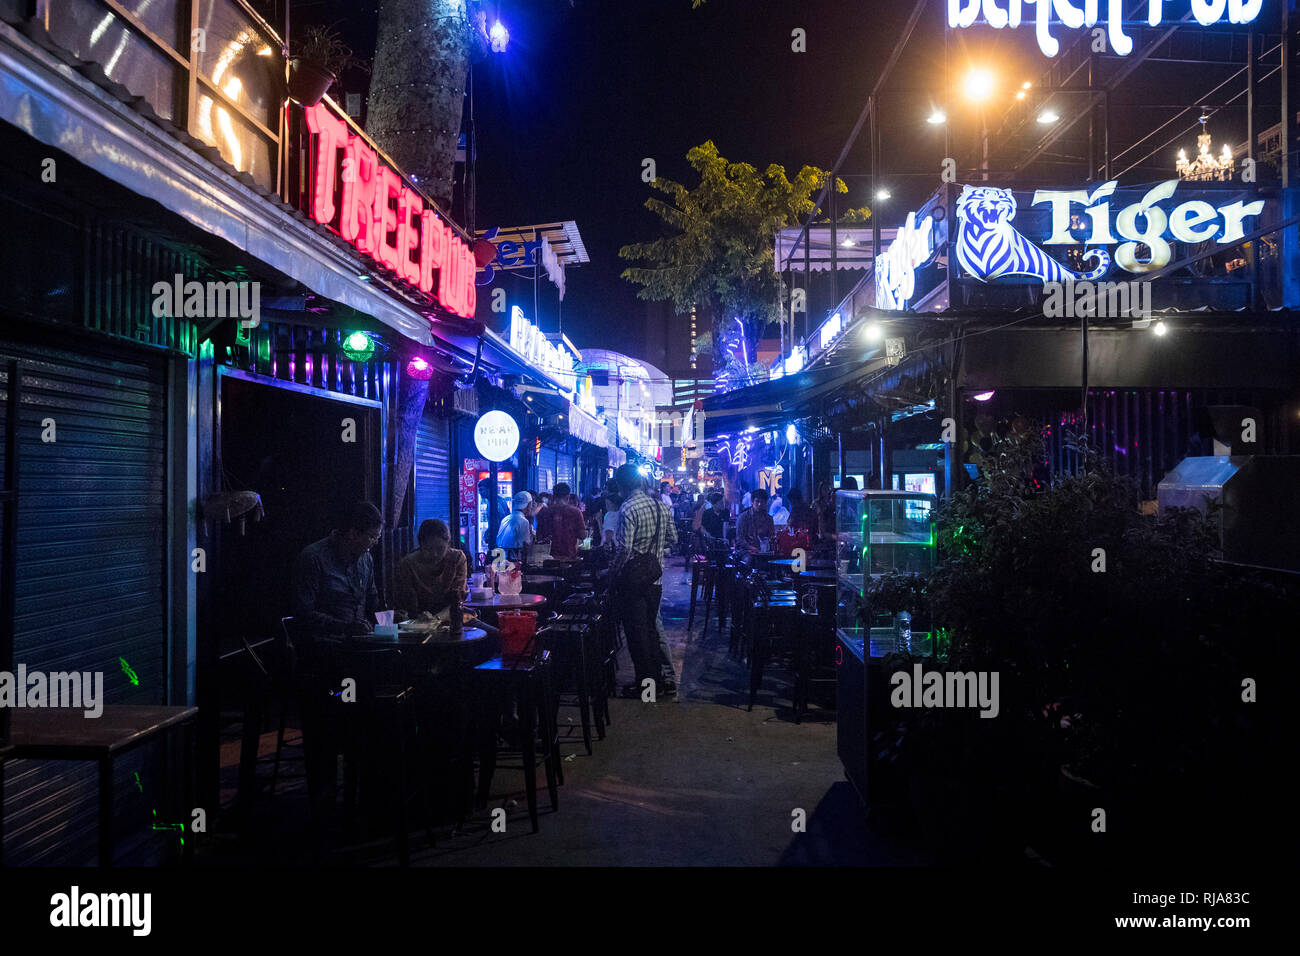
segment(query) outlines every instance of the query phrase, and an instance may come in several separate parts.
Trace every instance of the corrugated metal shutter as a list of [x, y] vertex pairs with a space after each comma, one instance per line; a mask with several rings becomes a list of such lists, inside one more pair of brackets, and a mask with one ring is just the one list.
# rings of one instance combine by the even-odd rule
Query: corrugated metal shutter
[[573, 456], [565, 453], [559, 453], [557, 456], [556, 481], [569, 484], [571, 491], [576, 491], [576, 486], [574, 478]]
[[[19, 477], [14, 660], [31, 670], [102, 672], [106, 704], [166, 704], [166, 398], [164, 365], [160, 358], [103, 352], [92, 357], [55, 349], [12, 346], [0, 340], [0, 359], [20, 358]], [[93, 764], [15, 761], [5, 768], [5, 863], [51, 865], [96, 859], [97, 797]], [[144, 753], [138, 752], [118, 761], [115, 777], [118, 846], [160, 801], [134, 774], [143, 767]], [[49, 419], [53, 419], [53, 441], [41, 441]], [[128, 664], [138, 683], [131, 680], [121, 662]]]
[[450, 495], [450, 454], [448, 420], [427, 414], [421, 421], [417, 434], [415, 465], [415, 525], [417, 532], [421, 522], [430, 518], [442, 519], [453, 529], [449, 507]]
[[554, 484], [558, 479], [556, 475], [557, 468], [556, 461], [556, 450], [552, 447], [543, 446], [539, 453], [539, 476], [536, 490], [550, 492]]

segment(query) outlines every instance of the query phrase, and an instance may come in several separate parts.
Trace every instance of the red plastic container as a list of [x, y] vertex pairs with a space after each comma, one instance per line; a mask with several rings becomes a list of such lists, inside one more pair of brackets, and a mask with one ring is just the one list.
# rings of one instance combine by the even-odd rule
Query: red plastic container
[[538, 616], [536, 611], [524, 610], [501, 611], [498, 616], [498, 625], [501, 638], [502, 652], [503, 656], [521, 656], [530, 652], [536, 635]]

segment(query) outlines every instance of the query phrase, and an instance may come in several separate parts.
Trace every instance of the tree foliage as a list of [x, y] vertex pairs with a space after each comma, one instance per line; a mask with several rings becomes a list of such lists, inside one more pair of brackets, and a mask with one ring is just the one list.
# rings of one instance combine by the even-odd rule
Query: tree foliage
[[[668, 234], [657, 239], [628, 245], [619, 250], [621, 259], [640, 264], [623, 270], [622, 277], [640, 286], [639, 299], [671, 301], [679, 312], [701, 307], [712, 319], [712, 342], [721, 347], [733, 335], [727, 329], [739, 317], [748, 353], [765, 325], [780, 318], [782, 283], [774, 265], [774, 236], [779, 230], [801, 222], [815, 212], [815, 199], [830, 174], [814, 166], [803, 166], [792, 180], [781, 165], [770, 164], [761, 173], [754, 165], [726, 160], [711, 140], [689, 150], [686, 158], [700, 180], [691, 188], [660, 175], [649, 184], [667, 199], [652, 195], [644, 205], [666, 223]], [[867, 209], [846, 212], [844, 221], [860, 222], [870, 215]], [[725, 364], [724, 349], [715, 347], [715, 365]], [[834, 187], [838, 193], [847, 193], [847, 186], [837, 178]]]

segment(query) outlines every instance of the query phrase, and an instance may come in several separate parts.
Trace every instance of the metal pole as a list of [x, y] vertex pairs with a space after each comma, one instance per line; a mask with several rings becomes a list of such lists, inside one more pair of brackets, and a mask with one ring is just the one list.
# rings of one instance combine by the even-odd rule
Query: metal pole
[[476, 131], [474, 119], [473, 82], [473, 66], [471, 61], [468, 72], [468, 100], [467, 163], [465, 193], [467, 230], [472, 236], [475, 230], [476, 198]]
[[837, 192], [835, 186], [835, 176], [832, 172], [830, 188], [830, 238], [831, 246], [830, 250], [832, 297], [832, 309], [839, 305], [838, 289], [838, 260], [837, 256], [838, 240], [837, 223], [838, 213]]
[[[805, 329], [807, 329], [809, 320], [809, 298], [811, 290], [810, 247], [810, 233], [808, 240], [804, 240], [804, 285], [803, 283], [804, 298]], [[805, 229], [810, 229], [813, 215], [814, 214], [810, 213]]]
[[878, 150], [878, 124], [876, 112], [876, 95], [873, 93], [868, 102], [870, 157], [870, 190], [872, 206], [871, 222], [872, 228], [872, 275], [876, 273], [877, 260], [880, 253], [880, 235], [879, 218], [874, 207], [879, 203], [876, 198], [877, 192]]
[[1082, 347], [1081, 376], [1081, 413], [1082, 433], [1086, 438], [1087, 430], [1087, 404], [1089, 363], [1088, 346], [1088, 320], [1086, 314], [1081, 318]]

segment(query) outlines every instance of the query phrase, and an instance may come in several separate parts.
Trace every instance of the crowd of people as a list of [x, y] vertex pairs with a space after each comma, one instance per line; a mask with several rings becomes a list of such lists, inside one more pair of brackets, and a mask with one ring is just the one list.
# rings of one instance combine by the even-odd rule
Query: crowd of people
[[[635, 681], [623, 689], [628, 696], [640, 696], [647, 680], [654, 681], [658, 696], [671, 696], [677, 691], [660, 612], [663, 563], [680, 539], [702, 552], [730, 547], [744, 552], [788, 552], [795, 547], [813, 548], [833, 532], [835, 504], [831, 487], [824, 482], [810, 503], [796, 487], [782, 497], [762, 488], [683, 485], [678, 488], [646, 478], [634, 464], [621, 466], [601, 495], [580, 499], [566, 482], [557, 483], [549, 492], [518, 491], [510, 500], [511, 510], [501, 520], [495, 543], [512, 559], [526, 561], [534, 544], [548, 542], [552, 558], [574, 558], [587, 551], [598, 564], [608, 567], [634, 667]], [[370, 551], [382, 532], [382, 516], [371, 504], [359, 503], [340, 516], [336, 531], [304, 549], [295, 568], [293, 602], [297, 626], [321, 633], [348, 636], [372, 632], [379, 601]], [[416, 549], [404, 557], [396, 568], [393, 596], [397, 619], [439, 613], [467, 599], [469, 570], [466, 553], [454, 545], [446, 522], [431, 518], [420, 525]]]

